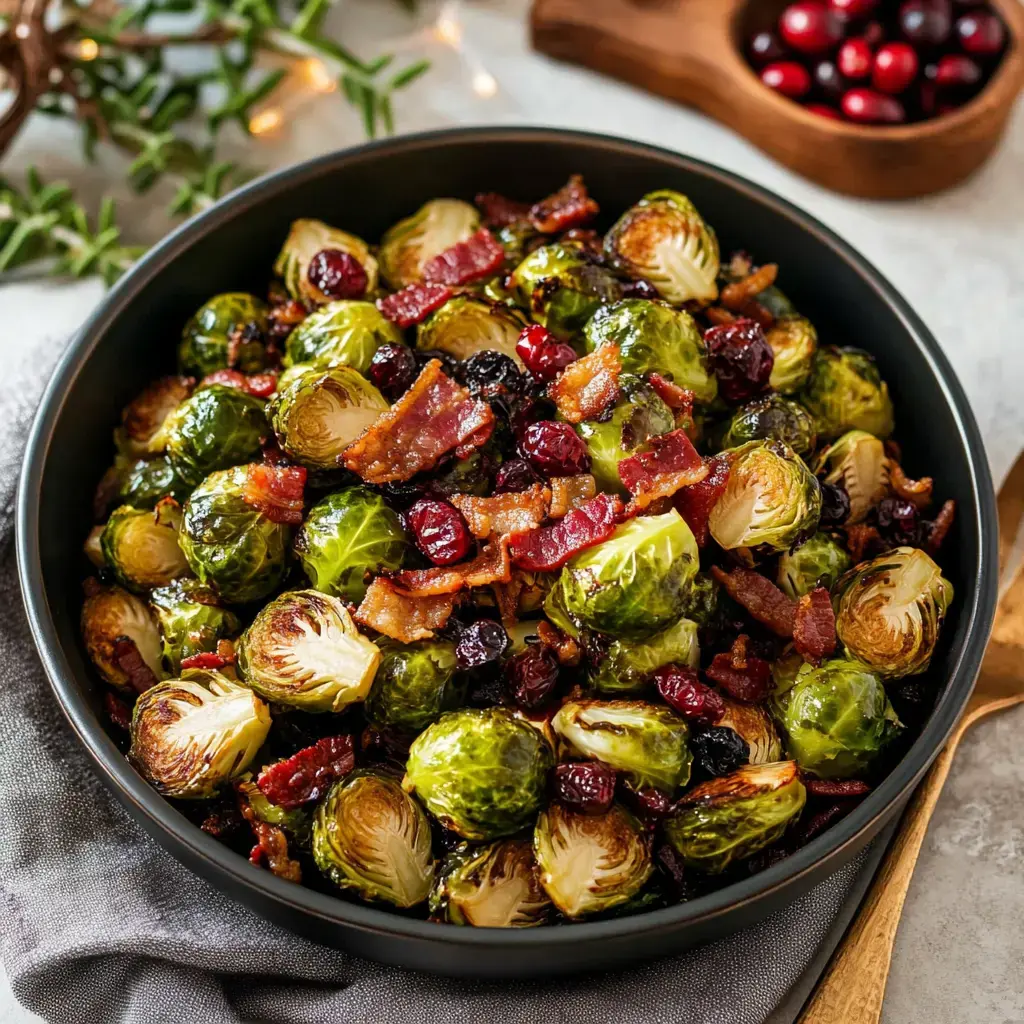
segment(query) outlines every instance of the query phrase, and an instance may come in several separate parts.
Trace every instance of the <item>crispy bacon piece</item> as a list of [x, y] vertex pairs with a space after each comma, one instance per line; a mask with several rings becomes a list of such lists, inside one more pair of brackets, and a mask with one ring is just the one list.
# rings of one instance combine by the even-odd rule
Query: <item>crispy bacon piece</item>
[[498, 228], [529, 220], [530, 204], [510, 199], [497, 193], [488, 192], [477, 194], [474, 201], [488, 227]]
[[448, 595], [454, 594], [463, 589], [484, 586], [497, 582], [508, 583], [512, 577], [508, 537], [499, 537], [496, 542], [484, 546], [480, 554], [470, 561], [450, 566], [437, 566], [422, 570], [405, 570], [394, 573], [388, 577], [392, 584], [406, 595], [413, 597]]
[[513, 562], [517, 567], [533, 571], [552, 571], [565, 565], [573, 555], [609, 538], [621, 520], [624, 509], [621, 501], [617, 496], [601, 493], [582, 506], [569, 512], [556, 523], [538, 528], [526, 534], [512, 539], [510, 547]]
[[884, 546], [881, 535], [875, 526], [864, 523], [858, 523], [844, 527], [846, 535], [848, 549], [854, 564], [861, 562], [868, 554], [881, 550]]
[[709, 471], [703, 480], [680, 489], [674, 496], [674, 505], [691, 529], [699, 547], [705, 547], [710, 540], [709, 519], [712, 510], [726, 488], [730, 471], [730, 463], [727, 455], [722, 453], [705, 460]]
[[621, 481], [633, 496], [633, 505], [642, 510], [658, 498], [671, 496], [682, 488], [698, 483], [709, 475], [709, 468], [698, 453], [683, 430], [676, 430], [667, 434], [651, 437], [649, 443], [650, 449], [619, 461], [618, 470]]
[[423, 597], [412, 596], [398, 588], [388, 580], [378, 576], [370, 585], [354, 616], [357, 622], [393, 639], [406, 643], [433, 637], [435, 631], [446, 624], [454, 608], [456, 596], [451, 594]]
[[580, 507], [596, 495], [596, 479], [590, 474], [579, 474], [571, 477], [556, 477], [549, 480], [551, 498], [547, 513], [549, 517], [554, 519], [561, 518], [570, 511]]
[[738, 567], [727, 573], [718, 566], [712, 566], [712, 574], [734, 600], [745, 608], [753, 618], [767, 627], [778, 636], [790, 638], [793, 634], [797, 605], [781, 591], [773, 582], [754, 570]]
[[516, 624], [518, 620], [519, 606], [519, 600], [526, 586], [526, 581], [522, 573], [513, 571], [511, 580], [506, 583], [497, 582], [490, 584], [503, 625], [508, 628]]
[[939, 551], [955, 519], [955, 501], [951, 499], [945, 502], [930, 527], [926, 542], [926, 550], [933, 555]]
[[115, 638], [113, 645], [113, 659], [118, 668], [128, 677], [128, 683], [137, 694], [141, 694], [156, 685], [159, 681], [149, 666], [143, 658], [135, 642], [131, 637], [124, 635]]
[[301, 864], [289, 856], [287, 836], [279, 827], [258, 820], [251, 823], [258, 842], [250, 852], [249, 860], [256, 866], [266, 866], [275, 876], [297, 884], [302, 882]]
[[537, 633], [540, 643], [552, 650], [561, 666], [565, 667], [574, 667], [579, 664], [582, 654], [579, 643], [574, 639], [556, 628], [546, 620], [542, 619], [537, 623]]
[[779, 267], [775, 264], [766, 264], [746, 275], [740, 280], [729, 284], [723, 287], [720, 294], [721, 305], [734, 312], [745, 312], [744, 307], [746, 303], [775, 282]]
[[204, 377], [199, 386], [205, 386], [217, 384], [242, 390], [251, 395], [262, 398], [268, 398], [275, 392], [277, 383], [277, 375], [273, 373], [266, 373], [246, 375], [237, 370], [227, 369], [220, 369]]
[[585, 223], [594, 217], [599, 211], [598, 203], [590, 198], [581, 175], [572, 175], [564, 186], [556, 192], [537, 203], [530, 209], [529, 218], [535, 229], [542, 233], [551, 234], [562, 232]]
[[120, 729], [127, 732], [130, 728], [132, 716], [132, 709], [123, 699], [111, 691], [105, 691], [104, 696], [104, 708], [110, 721]]
[[181, 669], [200, 669], [219, 670], [229, 663], [220, 654], [211, 652], [200, 652], [181, 660]]
[[768, 330], [775, 322], [775, 318], [769, 309], [755, 299], [751, 298], [744, 303], [741, 311], [742, 317], [756, 321], [763, 329]]
[[304, 467], [272, 465], [265, 463], [253, 463], [248, 466], [246, 480], [242, 495], [244, 501], [272, 521], [283, 524], [298, 525], [302, 523], [303, 503], [303, 494], [307, 473]]
[[802, 780], [809, 795], [830, 798], [859, 798], [865, 796], [871, 791], [871, 787], [865, 782], [858, 780], [824, 780], [802, 775]]
[[821, 660], [835, 651], [837, 640], [835, 618], [828, 590], [823, 587], [817, 587], [799, 599], [794, 620], [793, 632], [794, 646], [805, 660], [815, 665], [820, 664]]
[[651, 386], [662, 400], [674, 411], [689, 416], [692, 412], [695, 396], [693, 392], [687, 389], [680, 387], [656, 372], [650, 372], [647, 377]]
[[525, 532], [538, 526], [546, 516], [550, 494], [542, 484], [534, 484], [530, 489], [520, 492], [509, 492], [486, 497], [456, 494], [450, 496], [449, 500], [464, 516], [474, 537], [485, 539], [493, 534], [508, 535]]
[[550, 387], [548, 392], [563, 418], [571, 424], [598, 417], [617, 397], [619, 392], [618, 379], [622, 369], [618, 345], [604, 344], [588, 355], [569, 364]]
[[435, 282], [418, 282], [407, 286], [393, 294], [377, 300], [377, 306], [384, 317], [401, 328], [408, 328], [422, 321], [432, 312], [439, 308], [452, 297], [453, 292], [447, 285]]
[[422, 275], [425, 282], [454, 286], [465, 284], [494, 275], [505, 262], [505, 251], [486, 228], [481, 228], [468, 239], [455, 244], [427, 261], [423, 268]]
[[408, 480], [417, 473], [432, 468], [444, 454], [454, 449], [457, 455], [466, 454], [489, 439], [494, 425], [494, 413], [486, 402], [473, 399], [468, 391], [442, 372], [440, 360], [431, 360], [403, 396], [343, 452], [344, 465], [368, 483], [378, 484]]
[[258, 787], [271, 803], [287, 809], [293, 809], [319, 799], [335, 781], [345, 776], [353, 769], [355, 761], [353, 737], [349, 735], [338, 735], [321, 739], [284, 760], [276, 762], [263, 770], [256, 781]]
[[932, 477], [923, 477], [917, 481], [906, 476], [898, 461], [889, 459], [889, 479], [891, 488], [896, 495], [911, 502], [920, 511], [928, 507], [932, 499], [933, 481]]
[[705, 314], [710, 322], [715, 326], [720, 326], [735, 322], [739, 317], [723, 307], [713, 306], [706, 309]]
[[729, 652], [716, 654], [706, 672], [707, 677], [719, 685], [727, 694], [735, 699], [749, 703], [758, 703], [766, 699], [771, 691], [771, 664], [766, 660], [747, 653], [748, 636], [739, 635]]

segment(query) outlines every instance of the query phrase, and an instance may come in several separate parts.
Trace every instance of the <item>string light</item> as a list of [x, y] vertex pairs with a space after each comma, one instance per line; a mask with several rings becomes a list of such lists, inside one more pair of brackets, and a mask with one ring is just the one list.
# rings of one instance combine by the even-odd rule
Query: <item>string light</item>
[[99, 45], [96, 40], [89, 38], [84, 38], [79, 41], [78, 48], [78, 59], [85, 61], [91, 61], [96, 59], [99, 54]]
[[480, 69], [472, 76], [472, 87], [477, 96], [484, 99], [494, 98], [498, 91], [498, 84], [494, 76], [484, 69]]
[[463, 36], [463, 29], [458, 17], [458, 5], [454, 3], [446, 3], [441, 10], [433, 28], [433, 34], [438, 41], [457, 50], [461, 47]]
[[265, 136], [277, 130], [283, 122], [283, 115], [279, 108], [271, 107], [254, 115], [249, 122], [249, 131], [255, 136]]
[[322, 61], [314, 57], [310, 57], [300, 63], [300, 71], [307, 85], [315, 92], [325, 94], [334, 92], [337, 87], [335, 80], [330, 74]]

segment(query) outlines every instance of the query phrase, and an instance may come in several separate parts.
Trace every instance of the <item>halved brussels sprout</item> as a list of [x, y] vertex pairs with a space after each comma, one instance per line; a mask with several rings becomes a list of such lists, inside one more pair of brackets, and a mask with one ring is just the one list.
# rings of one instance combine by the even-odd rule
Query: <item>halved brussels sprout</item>
[[721, 440], [721, 448], [735, 448], [749, 442], [761, 440], [777, 440], [787, 445], [802, 457], [812, 453], [816, 443], [816, 431], [813, 418], [800, 404], [775, 393], [752, 400], [737, 410], [726, 424]]
[[578, 628], [607, 634], [613, 638], [639, 640], [651, 636], [681, 616], [686, 598], [687, 588], [699, 565], [699, 553], [691, 530], [676, 510], [661, 515], [637, 517], [618, 527], [610, 539], [575, 555], [562, 570], [545, 603], [545, 611], [554, 622], [556, 602]]
[[158, 379], [150, 384], [123, 409], [121, 425], [114, 432], [115, 447], [122, 456], [133, 459], [144, 458], [163, 452], [166, 439], [161, 429], [169, 415], [191, 394], [194, 383], [190, 378], [167, 376]]
[[335, 470], [339, 467], [338, 456], [367, 428], [389, 409], [389, 405], [374, 385], [355, 370], [345, 365], [326, 370], [311, 370], [292, 380], [273, 397], [270, 406], [271, 422], [281, 448], [290, 458], [311, 469]]
[[446, 713], [417, 737], [410, 749], [403, 785], [407, 791], [416, 793], [431, 813], [447, 827], [467, 839], [486, 840], [514, 833], [531, 821], [543, 803], [547, 773], [553, 762], [552, 751], [539, 732], [504, 708], [494, 707], [480, 710], [468, 708]]
[[693, 392], [698, 402], [711, 403], [717, 395], [717, 379], [708, 369], [702, 336], [694, 320], [687, 312], [675, 309], [666, 303], [639, 299], [625, 299], [598, 310], [587, 323], [584, 332], [587, 352], [593, 352], [600, 344], [613, 343], [619, 346], [623, 370], [632, 374], [641, 375], [652, 371]]
[[266, 700], [312, 712], [338, 712], [351, 704], [364, 700], [370, 689], [380, 660], [380, 650], [361, 634], [344, 604], [338, 599], [313, 590], [299, 590], [282, 594], [265, 606], [242, 635], [237, 645], [237, 667], [241, 676], [252, 689]]
[[160, 502], [154, 509], [137, 509], [127, 505], [118, 507], [108, 519], [100, 539], [101, 548], [105, 563], [119, 583], [130, 590], [141, 592], [167, 584], [176, 578], [187, 574], [188, 566], [185, 555], [179, 545], [179, 533], [182, 523], [182, 510], [175, 501], [169, 499]]
[[844, 434], [818, 456], [813, 469], [828, 484], [842, 484], [850, 498], [850, 511], [847, 522], [851, 524], [863, 522], [871, 508], [886, 496], [889, 486], [889, 463], [882, 441], [863, 430], [852, 430]]
[[308, 368], [321, 370], [339, 366], [348, 366], [365, 375], [376, 349], [385, 343], [403, 344], [403, 333], [382, 315], [373, 302], [349, 300], [332, 301], [312, 313], [299, 323], [288, 336], [283, 363], [286, 368], [308, 363]]
[[690, 301], [711, 302], [718, 297], [717, 279], [720, 265], [719, 246], [714, 232], [685, 195], [671, 190], [658, 190], [647, 195], [624, 213], [606, 235], [604, 242], [605, 251], [618, 267], [633, 277], [648, 280], [655, 287], [662, 298], [674, 304]]
[[381, 272], [388, 285], [396, 291], [421, 279], [424, 266], [430, 259], [456, 244], [465, 241], [480, 228], [479, 212], [471, 205], [460, 200], [443, 198], [428, 201], [415, 213], [392, 226], [383, 236], [379, 251]]
[[818, 586], [823, 586], [830, 590], [839, 577], [851, 567], [851, 559], [845, 548], [828, 534], [818, 532], [796, 547], [781, 554], [778, 563], [777, 584], [790, 599], [797, 600]]
[[691, 581], [684, 600], [684, 616], [694, 622], [701, 629], [710, 626], [718, 611], [720, 598], [720, 586], [714, 578], [707, 574], [698, 572]]
[[689, 780], [692, 757], [687, 745], [689, 728], [685, 720], [666, 707], [637, 700], [570, 700], [563, 704], [552, 720], [552, 727], [573, 753], [589, 759], [599, 760], [627, 774], [637, 787], [653, 786], [670, 794]]
[[462, 361], [475, 353], [488, 350], [497, 351], [512, 358], [522, 368], [522, 364], [516, 352], [516, 341], [526, 321], [518, 312], [506, 306], [465, 295], [452, 298], [417, 327], [416, 348], [426, 351], [440, 350]]
[[368, 575], [400, 568], [412, 548], [410, 539], [399, 517], [378, 494], [364, 487], [356, 486], [330, 494], [313, 506], [295, 538], [295, 551], [314, 589], [357, 603], [366, 595]]
[[796, 313], [778, 318], [765, 335], [773, 353], [774, 361], [769, 383], [774, 390], [786, 395], [798, 393], [806, 384], [811, 374], [814, 355], [817, 349], [817, 334], [813, 324], [806, 318]]
[[585, 815], [570, 810], [553, 801], [539, 817], [534, 832], [534, 852], [541, 871], [541, 883], [555, 906], [568, 917], [575, 918], [612, 909], [628, 902], [648, 882], [653, 870], [649, 839], [633, 816], [617, 803], [602, 815]]
[[194, 490], [186, 504], [179, 542], [192, 571], [201, 582], [212, 587], [222, 599], [231, 603], [244, 603], [266, 597], [282, 583], [288, 570], [288, 550], [291, 533], [290, 526], [272, 521], [244, 500], [248, 467], [235, 467], [211, 474]]
[[747, 743], [749, 750], [749, 764], [756, 765], [779, 761], [783, 754], [781, 742], [772, 720], [768, 713], [760, 706], [741, 703], [723, 696], [725, 707], [725, 715], [714, 725], [732, 729]]
[[251, 775], [248, 775], [237, 781], [236, 786], [239, 792], [248, 802], [257, 820], [282, 829], [301, 847], [309, 848], [312, 832], [312, 815], [305, 807], [285, 808], [271, 802], [251, 779]]
[[818, 482], [800, 457], [786, 444], [773, 440], [749, 443], [731, 451], [730, 472], [726, 488], [712, 510], [709, 519], [710, 534], [723, 549], [736, 551], [747, 560], [753, 560], [752, 548], [785, 551], [817, 527], [821, 509], [821, 497]]
[[649, 685], [651, 675], [661, 667], [672, 663], [697, 668], [700, 655], [696, 623], [684, 617], [648, 639], [639, 641], [621, 640], [613, 641], [599, 664], [590, 676], [590, 682], [596, 690], [606, 693], [635, 692]]
[[314, 219], [299, 219], [292, 223], [287, 237], [274, 265], [274, 272], [283, 280], [290, 295], [295, 299], [323, 303], [329, 301], [330, 297], [325, 295], [308, 280], [309, 265], [316, 254], [325, 249], [339, 250], [355, 258], [362, 266], [367, 276], [367, 293], [371, 294], [377, 289], [378, 265], [368, 246], [358, 237]]
[[268, 328], [268, 306], [257, 297], [247, 293], [236, 292], [219, 294], [206, 302], [187, 323], [178, 350], [179, 371], [201, 378], [220, 369], [233, 368], [245, 373], [256, 373], [265, 367], [265, 349], [263, 340]]
[[721, 873], [733, 862], [746, 858], [779, 839], [790, 824], [798, 817], [806, 802], [806, 790], [799, 777], [796, 763], [791, 761], [745, 766], [728, 775], [712, 779], [696, 787], [681, 798], [676, 809], [666, 820], [664, 826], [666, 836], [687, 866], [711, 874]]
[[802, 402], [816, 419], [820, 437], [827, 439], [835, 438], [850, 430], [857, 429], [866, 431], [882, 439], [889, 437], [894, 428], [894, 414], [886, 383], [882, 380], [871, 356], [857, 349], [828, 347], [818, 350], [813, 360], [811, 376], [801, 397]]
[[242, 630], [241, 621], [233, 612], [221, 606], [215, 593], [195, 579], [185, 578], [153, 590], [149, 597], [160, 624], [164, 663], [171, 675], [178, 675], [182, 660], [199, 653], [216, 651], [218, 640], [235, 638]]
[[529, 840], [508, 839], [481, 846], [461, 845], [445, 858], [430, 898], [430, 908], [433, 916], [451, 924], [481, 927], [533, 927], [545, 924], [551, 910], [551, 902], [540, 883], [539, 870]]
[[129, 761], [164, 796], [179, 799], [204, 799], [212, 797], [224, 785], [244, 773], [265, 741], [271, 725], [271, 718], [267, 705], [248, 688], [232, 681], [217, 671], [187, 670], [180, 679], [168, 680], [144, 692], [137, 700], [131, 723]]
[[318, 868], [337, 887], [367, 900], [385, 901], [399, 907], [412, 907], [426, 900], [433, 884], [435, 871], [429, 820], [417, 801], [404, 792], [398, 781], [386, 775], [358, 771], [335, 783], [317, 808], [313, 825], [312, 854]]
[[87, 654], [104, 681], [121, 690], [134, 693], [128, 675], [119, 665], [115, 655], [116, 641], [123, 636], [132, 640], [141, 657], [157, 679], [165, 677], [161, 662], [160, 632], [156, 620], [144, 601], [118, 586], [102, 586], [87, 596], [83, 604], [80, 620], [81, 633]]
[[411, 733], [418, 733], [460, 703], [461, 687], [456, 680], [457, 661], [454, 644], [446, 641], [422, 641], [410, 645], [382, 639], [379, 643], [381, 658], [366, 704], [367, 717], [377, 725], [393, 727]]
[[191, 490], [191, 485], [182, 478], [166, 456], [160, 456], [149, 460], [139, 460], [126, 469], [122, 475], [118, 496], [122, 504], [130, 505], [136, 508], [152, 508], [164, 497], [172, 498], [180, 503], [186, 500]]
[[953, 587], [942, 575], [940, 567], [922, 550], [910, 547], [899, 547], [867, 562], [860, 563], [839, 579], [834, 588], [833, 601], [835, 607], [837, 636], [846, 651], [884, 679], [890, 679], [919, 674], [928, 668], [946, 612], [953, 599]]
[[787, 750], [803, 770], [824, 778], [849, 777], [863, 772], [901, 729], [901, 725], [888, 699], [879, 676], [855, 661], [833, 659], [816, 668], [806, 665], [798, 671], [794, 683], [781, 702], [784, 709], [781, 724], [787, 736]]
[[216, 384], [200, 388], [169, 417], [164, 427], [168, 459], [180, 477], [193, 487], [213, 471], [254, 461], [260, 455], [261, 441], [269, 433], [264, 401], [237, 388]]
[[591, 470], [600, 491], [627, 493], [618, 475], [618, 464], [623, 459], [640, 451], [652, 436], [668, 433], [675, 429], [675, 420], [671, 410], [648, 383], [631, 374], [622, 374], [619, 379], [620, 396], [606, 419], [585, 421], [576, 425], [576, 431], [585, 443], [592, 462]]

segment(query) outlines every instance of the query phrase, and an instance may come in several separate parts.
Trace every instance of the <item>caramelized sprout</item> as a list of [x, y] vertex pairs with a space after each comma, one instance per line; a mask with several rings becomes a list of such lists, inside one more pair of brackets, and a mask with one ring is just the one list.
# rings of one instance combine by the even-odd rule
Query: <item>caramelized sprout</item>
[[219, 640], [234, 639], [241, 631], [242, 625], [237, 615], [220, 605], [216, 594], [197, 580], [186, 577], [152, 591], [150, 600], [159, 621], [163, 644], [163, 661], [172, 677], [180, 672], [182, 660], [200, 653], [216, 651]]
[[167, 376], [158, 379], [150, 384], [123, 409], [121, 425], [114, 431], [114, 441], [120, 456], [132, 459], [146, 458], [163, 452], [167, 440], [162, 428], [168, 417], [191, 393], [194, 382], [186, 377]]
[[827, 439], [835, 438], [850, 430], [863, 430], [885, 440], [894, 430], [894, 414], [886, 383], [882, 380], [871, 356], [857, 349], [823, 348], [815, 354], [810, 378], [802, 395], [802, 402], [816, 419], [820, 436]]
[[143, 660], [158, 680], [166, 674], [162, 670], [160, 635], [156, 620], [144, 601], [118, 586], [104, 586], [87, 596], [83, 604], [80, 621], [82, 637], [88, 656], [104, 681], [122, 691], [134, 693], [128, 674], [119, 666], [116, 656], [116, 641], [125, 636], [132, 641]]
[[733, 729], [747, 744], [749, 749], [749, 764], [756, 765], [777, 762], [782, 756], [782, 745], [772, 720], [768, 713], [760, 706], [742, 703], [723, 696], [725, 707], [725, 713], [715, 726]]
[[845, 548], [828, 534], [818, 532], [796, 547], [781, 554], [778, 563], [777, 583], [784, 593], [794, 601], [819, 586], [830, 589], [839, 577], [850, 568], [851, 560]]
[[863, 522], [872, 508], [888, 494], [889, 480], [889, 463], [881, 440], [863, 430], [852, 430], [844, 434], [818, 456], [813, 470], [829, 484], [842, 484], [850, 497], [850, 511], [847, 522], [853, 524]]
[[796, 402], [775, 393], [752, 400], [736, 411], [727, 423], [721, 441], [722, 448], [735, 448], [749, 442], [761, 440], [777, 440], [787, 445], [802, 457], [809, 455], [816, 445], [816, 432], [814, 420], [806, 410]]
[[417, 327], [416, 347], [422, 351], [443, 351], [459, 360], [463, 360], [480, 351], [497, 351], [512, 358], [522, 367], [516, 348], [517, 339], [526, 321], [518, 312], [506, 306], [465, 295], [460, 295], [451, 299]]
[[364, 375], [378, 347], [384, 344], [401, 344], [403, 340], [402, 332], [382, 315], [372, 301], [340, 300], [331, 302], [316, 310], [300, 322], [288, 336], [283, 364], [288, 368], [303, 364], [312, 369], [323, 370], [338, 366], [347, 366]]
[[274, 264], [274, 271], [284, 282], [289, 293], [294, 299], [320, 303], [328, 302], [330, 297], [325, 295], [308, 280], [309, 265], [317, 253], [325, 249], [335, 249], [350, 255], [361, 264], [367, 276], [367, 290], [369, 294], [377, 289], [378, 265], [365, 242], [355, 236], [313, 219], [301, 219], [293, 222], [285, 242]]
[[394, 225], [383, 236], [380, 248], [380, 270], [390, 288], [398, 290], [421, 279], [424, 266], [429, 260], [458, 243], [465, 241], [480, 228], [480, 217], [476, 209], [468, 203], [454, 199], [434, 199], [423, 205], [417, 212]]
[[238, 292], [220, 294], [209, 300], [195, 313], [184, 329], [178, 352], [180, 372], [202, 378], [220, 369], [233, 368], [245, 373], [259, 372], [265, 366], [265, 349], [263, 341], [268, 327], [268, 306], [254, 295]]
[[677, 664], [696, 668], [699, 662], [700, 652], [697, 635], [698, 625], [685, 617], [645, 640], [614, 640], [590, 676], [590, 683], [601, 693], [625, 693], [638, 691], [649, 685], [651, 676], [660, 668], [669, 664]]
[[769, 383], [774, 390], [785, 395], [795, 394], [803, 389], [810, 377], [814, 355], [817, 349], [817, 335], [814, 326], [807, 318], [797, 314], [791, 314], [778, 318], [765, 335], [775, 357]]
[[380, 661], [366, 707], [368, 717], [378, 726], [389, 726], [410, 733], [418, 733], [440, 717], [442, 713], [457, 707], [463, 694], [462, 688], [456, 680], [457, 663], [454, 644], [447, 641], [423, 641], [411, 644], [402, 644], [384, 639], [380, 641]]
[[153, 509], [138, 509], [122, 505], [111, 514], [100, 538], [101, 547], [105, 563], [119, 583], [130, 590], [141, 592], [167, 584], [176, 578], [188, 574], [188, 564], [179, 543], [179, 533], [182, 522], [182, 510], [173, 500], [164, 500]]

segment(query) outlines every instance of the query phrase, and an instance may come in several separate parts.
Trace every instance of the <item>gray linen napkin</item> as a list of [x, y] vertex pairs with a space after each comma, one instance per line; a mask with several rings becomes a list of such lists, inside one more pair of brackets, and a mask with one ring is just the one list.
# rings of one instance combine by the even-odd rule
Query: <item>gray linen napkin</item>
[[138, 829], [99, 782], [55, 703], [36, 655], [19, 600], [12, 541], [12, 509], [24, 438], [45, 381], [63, 345], [55, 339], [22, 342], [0, 383], [0, 598], [7, 613], [0, 618], [0, 951], [17, 998], [50, 1022], [143, 1024], [263, 1022], [306, 1024], [472, 1024], [499, 1019], [505, 1024], [676, 1024], [762, 1024], [809, 964], [856, 881], [860, 860], [849, 865], [780, 914], [751, 930], [686, 955], [621, 972], [544, 982], [498, 983], [460, 982], [379, 966], [310, 942], [268, 924], [188, 872]]

